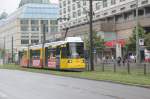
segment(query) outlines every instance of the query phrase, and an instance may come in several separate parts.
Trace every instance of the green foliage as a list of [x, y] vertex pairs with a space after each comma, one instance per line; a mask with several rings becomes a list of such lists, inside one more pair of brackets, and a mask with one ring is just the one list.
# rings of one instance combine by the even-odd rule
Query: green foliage
[[150, 51], [150, 33], [149, 33], [145, 35], [145, 44]]
[[[135, 51], [136, 49], [136, 28], [134, 28], [132, 36], [129, 38], [129, 40], [126, 45], [126, 49], [127, 47], [129, 51]], [[138, 28], [138, 32], [139, 38], [144, 38], [145, 36], [144, 30], [139, 24]]]
[[5, 53], [4, 49], [0, 49], [0, 58], [3, 58], [4, 56], [4, 51]]
[[[94, 31], [93, 34], [93, 45], [96, 50], [103, 50], [105, 48], [104, 43], [104, 39], [102, 39], [100, 35], [96, 34], [98, 33]], [[88, 51], [90, 45], [89, 42], [89, 38], [87, 38], [89, 37], [85, 38], [85, 46]]]

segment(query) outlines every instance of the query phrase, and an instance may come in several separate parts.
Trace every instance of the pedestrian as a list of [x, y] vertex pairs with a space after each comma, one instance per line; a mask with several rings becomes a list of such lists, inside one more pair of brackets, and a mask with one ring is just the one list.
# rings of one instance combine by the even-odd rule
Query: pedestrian
[[124, 56], [122, 61], [123, 65], [124, 66], [125, 66], [126, 60], [126, 56]]
[[118, 66], [121, 66], [121, 57], [119, 56], [117, 60]]

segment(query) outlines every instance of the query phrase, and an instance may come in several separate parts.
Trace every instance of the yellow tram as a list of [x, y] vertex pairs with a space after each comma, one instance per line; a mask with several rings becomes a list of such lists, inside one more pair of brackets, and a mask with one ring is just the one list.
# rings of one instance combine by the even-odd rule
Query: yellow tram
[[56, 69], [65, 70], [75, 70], [73, 69], [81, 70], [85, 69], [86, 64], [85, 66], [84, 51], [84, 44], [80, 37], [68, 37], [63, 41], [59, 41], [55, 42], [47, 43], [44, 44], [44, 47], [42, 47], [42, 44], [31, 46], [27, 49], [22, 51], [22, 56], [20, 55], [21, 60], [20, 65], [26, 67], [44, 68]]

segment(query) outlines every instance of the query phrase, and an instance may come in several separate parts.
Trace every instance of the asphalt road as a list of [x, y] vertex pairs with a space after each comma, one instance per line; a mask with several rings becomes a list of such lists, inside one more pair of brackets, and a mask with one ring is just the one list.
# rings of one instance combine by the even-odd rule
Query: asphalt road
[[106, 82], [93, 81], [73, 78], [56, 76], [44, 74], [26, 72], [20, 71], [4, 70], [0, 70], [0, 99], [150, 99], [150, 89], [148, 89], [137, 87], [124, 85], [108, 83]]

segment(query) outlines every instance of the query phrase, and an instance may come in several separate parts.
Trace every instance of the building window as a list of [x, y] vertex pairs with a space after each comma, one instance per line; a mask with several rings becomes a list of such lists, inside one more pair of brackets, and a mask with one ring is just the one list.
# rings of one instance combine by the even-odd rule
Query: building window
[[29, 27], [27, 26], [21, 26], [21, 31], [29, 31]]
[[31, 24], [34, 25], [38, 25], [38, 20], [31, 20]]
[[80, 8], [81, 7], [80, 2], [77, 2], [77, 7]]
[[135, 8], [136, 6], [136, 4], [134, 4], [130, 5], [131, 8]]
[[72, 6], [72, 10], [75, 10], [76, 8], [74, 3]]
[[98, 3], [100, 2], [96, 3], [96, 10], [99, 10], [100, 8], [100, 3]]
[[104, 8], [108, 6], [107, 0], [103, 0], [103, 6]]
[[62, 3], [59, 3], [59, 7], [62, 8]]
[[48, 20], [41, 20], [41, 24], [43, 24], [48, 25]]
[[63, 2], [63, 6], [66, 6], [66, 1], [64, 0]]
[[78, 16], [81, 16], [81, 10], [78, 10]]
[[73, 18], [76, 18], [76, 12], [73, 12], [72, 16], [73, 14]]
[[68, 12], [70, 12], [70, 6], [68, 6]]
[[28, 25], [28, 22], [30, 21], [26, 20], [20, 20], [20, 24], [27, 25]]
[[116, 4], [116, 0], [111, 0], [111, 5], [112, 5]]
[[29, 44], [29, 40], [21, 40], [21, 44]]
[[109, 14], [107, 13], [107, 12], [103, 14], [105, 15]]
[[68, 0], [68, 4], [72, 3], [70, 2], [72, 1]]
[[124, 8], [126, 7], [124, 7], [120, 8], [121, 11], [126, 9]]
[[35, 26], [31, 26], [31, 30], [34, 31], [39, 31], [39, 27]]
[[116, 13], [116, 10], [113, 10], [112, 13]]
[[34, 44], [38, 44], [39, 42], [39, 40], [31, 40], [31, 43]]
[[39, 38], [39, 36], [31, 36], [31, 38]]
[[86, 1], [83, 1], [83, 5], [86, 6]]
[[66, 12], [66, 8], [64, 8], [63, 11], [64, 15]]
[[126, 1], [124, 0], [120, 0], [120, 2]]
[[56, 26], [51, 26], [51, 33], [55, 33], [58, 32], [58, 27]]
[[22, 40], [23, 39], [29, 38], [29, 36], [21, 36]]
[[56, 20], [50, 20], [50, 24], [53, 25], [58, 25], [58, 21]]
[[147, 4], [148, 2], [148, 0], [145, 0], [140, 3], [142, 4]]

